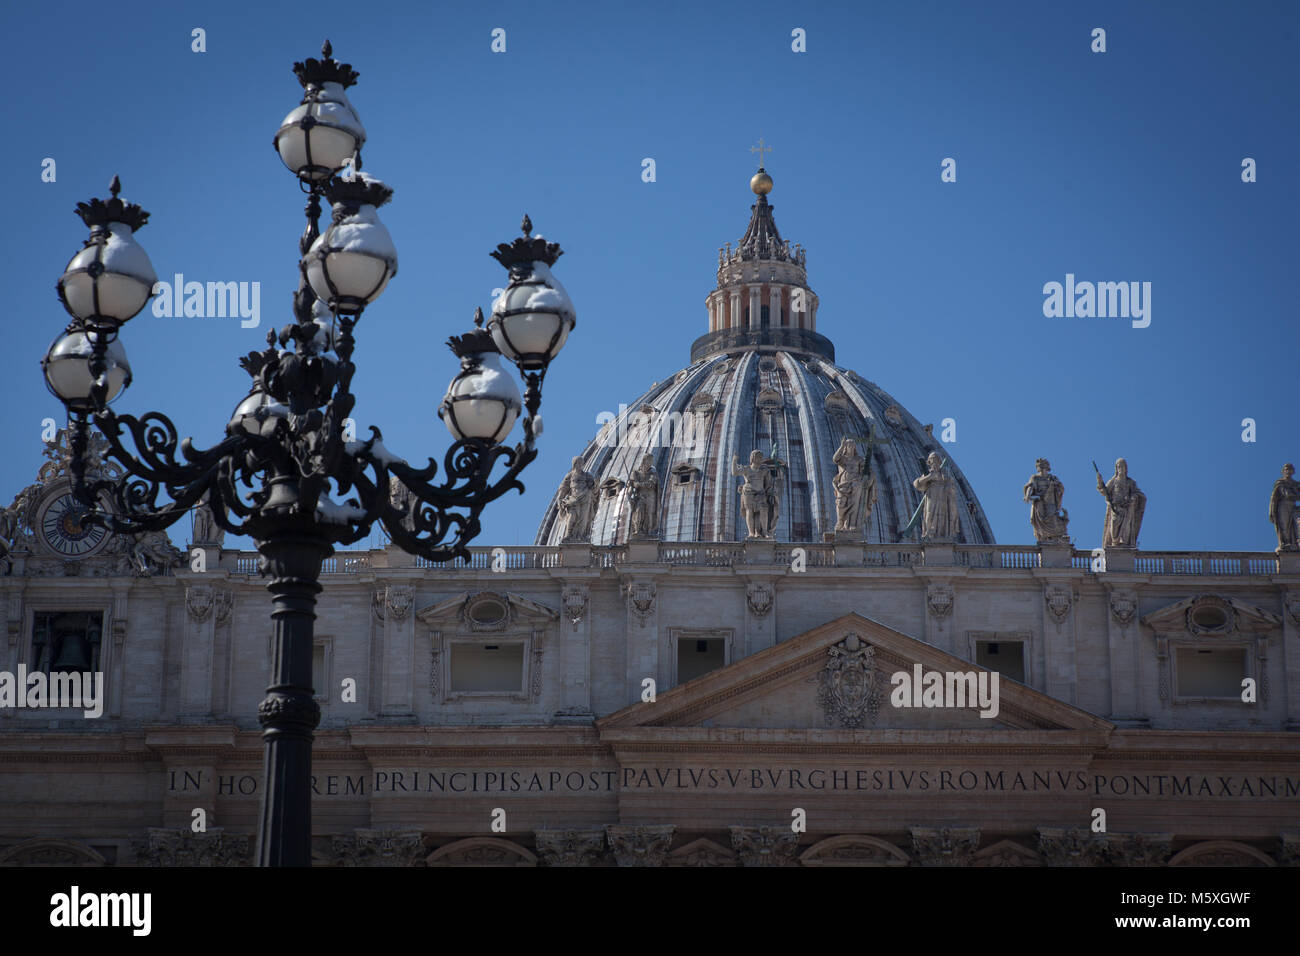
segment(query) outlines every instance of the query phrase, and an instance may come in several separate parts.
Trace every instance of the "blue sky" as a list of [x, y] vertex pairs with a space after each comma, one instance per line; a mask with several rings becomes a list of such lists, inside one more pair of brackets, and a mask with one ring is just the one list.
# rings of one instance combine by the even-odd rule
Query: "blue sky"
[[[115, 406], [120, 411], [165, 410], [202, 448], [215, 443], [249, 382], [235, 361], [288, 319], [303, 199], [270, 146], [275, 129], [302, 92], [289, 68], [329, 39], [362, 76], [350, 96], [368, 130], [364, 167], [396, 189], [382, 215], [400, 251], [399, 274], [358, 326], [357, 422], [380, 425], [390, 448], [413, 461], [440, 455], [450, 440], [435, 410], [458, 364], [444, 346], [505, 276], [487, 251], [515, 235], [522, 212], [567, 251], [555, 269], [577, 304], [578, 326], [546, 380], [540, 459], [524, 475], [528, 490], [491, 506], [476, 544], [530, 544], [553, 488], [596, 429], [596, 417], [687, 365], [690, 341], [705, 331], [718, 245], [739, 238], [748, 219], [751, 144], [766, 139], [777, 221], [784, 236], [807, 247], [810, 283], [820, 297], [819, 329], [836, 343], [838, 363], [881, 385], [924, 422], [957, 421], [952, 454], [976, 489], [1000, 543], [1033, 541], [1020, 489], [1042, 454], [1064, 482], [1076, 546], [1099, 546], [1103, 509], [1091, 467], [1124, 456], [1147, 497], [1143, 549], [1272, 550], [1266, 498], [1282, 462], [1300, 459], [1295, 299], [1300, 7], [1292, 3], [904, 3], [512, 4], [324, 3], [310, 6], [241, 3], [7, 4], [0, 18], [11, 67], [2, 156], [10, 209], [0, 248], [9, 301], [0, 490], [7, 502], [39, 468], [41, 420], [63, 411], [44, 387], [37, 362], [66, 320], [53, 286], [86, 232], [71, 210], [121, 175], [125, 196], [153, 213], [139, 237], [161, 278], [261, 282], [262, 327], [245, 330], [236, 319], [156, 318], [148, 308], [123, 331], [136, 381]], [[1122, 319], [1045, 318], [1042, 287], [1070, 273], [1080, 280], [1151, 282], [1151, 325], [1141, 330]], [[957, 160], [957, 183], [940, 183], [942, 158]], [[1257, 160], [1258, 182], [1241, 182], [1242, 158]], [[1107, 52], [1090, 52], [1092, 28], [1106, 29]], [[791, 52], [792, 29], [806, 30], [807, 53]], [[506, 29], [506, 53], [490, 52], [495, 27]], [[41, 182], [43, 158], [56, 159], [57, 181]], [[655, 159], [657, 182], [641, 181], [642, 158]], [[191, 52], [193, 28], [206, 30], [206, 53]], [[1243, 418], [1256, 420], [1257, 442], [1241, 441]]]

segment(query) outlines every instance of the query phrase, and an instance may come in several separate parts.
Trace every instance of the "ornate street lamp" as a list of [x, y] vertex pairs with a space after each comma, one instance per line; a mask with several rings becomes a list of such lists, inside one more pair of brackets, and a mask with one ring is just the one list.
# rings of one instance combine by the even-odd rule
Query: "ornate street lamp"
[[[133, 238], [149, 214], [117, 198], [121, 186], [115, 177], [109, 201], [93, 200], [77, 207], [92, 234], [59, 281], [59, 296], [73, 319], [42, 362], [47, 384], [68, 409], [74, 494], [92, 510], [85, 520], [127, 534], [165, 529], [206, 497], [217, 525], [255, 539], [273, 602], [274, 653], [271, 684], [258, 710], [266, 747], [257, 861], [264, 866], [310, 865], [310, 772], [312, 735], [321, 715], [311, 686], [314, 609], [322, 563], [335, 547], [363, 540], [377, 521], [402, 549], [437, 563], [466, 557], [484, 506], [512, 489], [524, 490], [518, 475], [536, 457], [542, 378], [574, 324], [574, 307], [549, 270], [562, 251], [533, 235], [525, 215], [522, 236], [490, 253], [510, 270], [510, 284], [489, 325], [448, 341], [463, 365], [439, 410], [455, 440], [443, 457], [441, 483], [435, 461], [417, 469], [385, 449], [378, 427], [365, 441], [343, 441], [344, 421], [352, 414], [354, 327], [397, 270], [396, 250], [376, 211], [392, 196], [391, 188], [359, 171], [364, 129], [343, 91], [358, 79], [350, 65], [336, 62], [327, 41], [322, 59], [293, 65], [305, 95], [277, 132], [273, 145], [307, 194], [307, 225], [299, 244], [301, 281], [293, 302], [295, 322], [267, 335], [267, 347], [239, 359], [252, 379], [251, 391], [235, 408], [221, 443], [200, 451], [160, 412], [118, 416], [107, 404], [130, 384], [131, 371], [117, 334], [147, 304], [155, 279], [148, 257]], [[123, 478], [87, 477], [86, 455], [91, 422], [109, 442], [106, 455], [126, 470]], [[522, 409], [517, 387], [498, 365], [501, 351], [518, 366], [527, 383], [522, 403], [524, 440], [513, 448], [501, 445]], [[333, 221], [323, 234], [318, 229], [322, 195], [333, 204]], [[411, 493], [398, 499], [389, 496], [393, 477]]]

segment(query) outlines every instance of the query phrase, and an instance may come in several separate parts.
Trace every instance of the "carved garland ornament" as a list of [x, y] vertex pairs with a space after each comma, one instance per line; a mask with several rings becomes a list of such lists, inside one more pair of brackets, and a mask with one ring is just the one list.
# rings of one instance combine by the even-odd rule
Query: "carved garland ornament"
[[914, 859], [922, 866], [968, 866], [980, 843], [980, 828], [943, 828], [911, 827], [911, 834]]
[[139, 865], [163, 867], [190, 866], [241, 866], [251, 862], [250, 835], [226, 835], [221, 828], [213, 828], [201, 833], [160, 828], [148, 828], [146, 840], [132, 841]]
[[744, 866], [794, 866], [799, 837], [786, 826], [761, 826], [757, 827], [731, 826], [730, 830], [732, 845]]
[[619, 826], [611, 825], [606, 827], [607, 840], [620, 867], [645, 866], [664, 866], [676, 827], [671, 825]]
[[605, 830], [596, 828], [574, 829], [544, 829], [534, 831], [536, 850], [543, 863], [548, 866], [583, 866], [592, 864], [605, 849]]
[[422, 836], [420, 830], [382, 829], [356, 829], [353, 835], [335, 835], [332, 840], [332, 849], [341, 866], [349, 867], [404, 866], [422, 866], [428, 853], [422, 842]]

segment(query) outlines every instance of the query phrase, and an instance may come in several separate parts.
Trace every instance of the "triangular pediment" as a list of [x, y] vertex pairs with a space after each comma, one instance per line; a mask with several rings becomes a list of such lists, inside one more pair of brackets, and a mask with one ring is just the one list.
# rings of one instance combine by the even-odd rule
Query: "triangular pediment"
[[559, 619], [559, 611], [511, 592], [485, 590], [468, 591], [424, 607], [416, 612], [416, 618], [429, 627], [443, 627], [456, 626], [475, 631], [499, 630], [520, 625], [543, 627]]
[[1198, 594], [1176, 602], [1142, 617], [1141, 622], [1162, 636], [1197, 635], [1227, 635], [1234, 632], [1265, 633], [1282, 628], [1281, 616], [1265, 609], [1233, 597], [1210, 594]]
[[714, 672], [659, 694], [655, 701], [637, 703], [596, 722], [602, 732], [665, 727], [780, 731], [803, 730], [821, 732], [847, 731], [875, 736], [906, 731], [953, 732], [1024, 731], [1073, 731], [1106, 735], [1114, 728], [1109, 722], [1017, 682], [998, 678], [996, 716], [980, 717], [980, 706], [893, 706], [893, 675], [902, 671], [915, 680], [919, 664], [922, 674], [954, 674], [985, 675], [985, 688], [991, 692], [993, 672], [853, 612]]

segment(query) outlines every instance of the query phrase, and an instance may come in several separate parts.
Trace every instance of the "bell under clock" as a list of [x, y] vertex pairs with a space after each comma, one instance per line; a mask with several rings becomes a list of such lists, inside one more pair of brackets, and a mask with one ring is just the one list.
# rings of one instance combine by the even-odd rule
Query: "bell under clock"
[[62, 557], [76, 559], [86, 558], [99, 553], [107, 543], [110, 537], [108, 530], [100, 525], [90, 525], [83, 521], [89, 510], [75, 498], [69, 487], [65, 485], [46, 495], [38, 504], [31, 523], [43, 544]]

